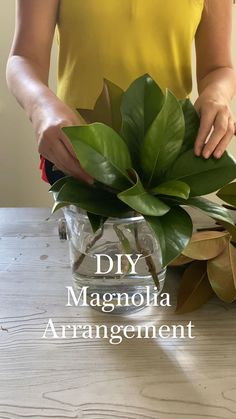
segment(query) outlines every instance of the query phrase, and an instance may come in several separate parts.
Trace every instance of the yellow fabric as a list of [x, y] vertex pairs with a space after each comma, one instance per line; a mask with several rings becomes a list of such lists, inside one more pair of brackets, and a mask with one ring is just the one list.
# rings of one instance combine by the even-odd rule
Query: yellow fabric
[[58, 71], [58, 96], [73, 109], [77, 107], [92, 109], [102, 88], [103, 78], [109, 79], [124, 89], [137, 77], [147, 72], [156, 80], [164, 91], [167, 86], [179, 98], [187, 97], [191, 93], [192, 85], [191, 60], [191, 48], [193, 39], [202, 14], [204, 0], [61, 0], [58, 19], [59, 62]]

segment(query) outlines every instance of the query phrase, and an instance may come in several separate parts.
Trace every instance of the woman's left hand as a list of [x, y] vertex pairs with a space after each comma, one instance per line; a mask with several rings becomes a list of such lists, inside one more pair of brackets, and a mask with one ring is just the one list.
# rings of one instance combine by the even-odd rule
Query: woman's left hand
[[197, 137], [195, 141], [194, 151], [197, 156], [201, 155], [206, 159], [213, 155], [216, 158], [220, 158], [235, 134], [235, 119], [230, 108], [229, 101], [216, 92], [210, 94], [203, 91], [194, 104], [194, 106], [200, 116], [200, 125]]

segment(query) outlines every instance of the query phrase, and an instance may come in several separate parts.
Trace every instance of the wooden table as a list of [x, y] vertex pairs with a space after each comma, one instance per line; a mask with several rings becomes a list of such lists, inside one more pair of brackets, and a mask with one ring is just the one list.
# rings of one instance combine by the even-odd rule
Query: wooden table
[[[58, 238], [56, 216], [50, 217], [50, 209], [0, 209], [0, 269], [1, 273], [0, 288], [0, 419], [44, 418], [123, 419], [206, 419], [236, 419], [236, 305], [227, 305], [215, 298], [201, 309], [192, 313], [178, 316], [174, 314], [175, 296], [179, 278], [173, 270], [168, 271], [165, 291], [171, 293], [173, 306], [169, 308], [150, 307], [128, 317], [113, 316], [97, 312], [89, 307], [66, 307], [66, 286], [72, 285], [67, 242], [60, 242]], [[72, 323], [88, 324], [156, 324], [187, 324], [191, 319], [195, 326], [194, 333], [196, 339], [125, 339], [118, 345], [112, 345], [105, 339], [41, 339], [49, 318], [53, 319], [56, 325]], [[207, 221], [202, 217], [198, 220], [203, 224]]]

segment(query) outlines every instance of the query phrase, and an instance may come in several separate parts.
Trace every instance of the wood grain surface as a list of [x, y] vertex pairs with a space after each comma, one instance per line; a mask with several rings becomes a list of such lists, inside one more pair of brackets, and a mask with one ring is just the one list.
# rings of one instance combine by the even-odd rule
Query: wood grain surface
[[[60, 242], [57, 233], [57, 216], [50, 217], [50, 209], [0, 209], [0, 419], [47, 418], [65, 419], [69, 418], [90, 419], [211, 419], [236, 419], [236, 304], [227, 305], [215, 298], [201, 309], [190, 314], [178, 315], [174, 314], [176, 290], [179, 282], [179, 275], [172, 269], [168, 270], [165, 291], [171, 293], [172, 308], [150, 307], [129, 316], [117, 316], [100, 313], [88, 307], [66, 307], [66, 287], [72, 283], [67, 242]], [[55, 325], [76, 323], [83, 324], [106, 324], [109, 328], [112, 324], [157, 325], [187, 324], [191, 319], [194, 326], [195, 339], [125, 339], [118, 345], [112, 345], [105, 339], [41, 339], [49, 318], [53, 318]], [[209, 225], [209, 219], [201, 217], [195, 220], [202, 225]]]

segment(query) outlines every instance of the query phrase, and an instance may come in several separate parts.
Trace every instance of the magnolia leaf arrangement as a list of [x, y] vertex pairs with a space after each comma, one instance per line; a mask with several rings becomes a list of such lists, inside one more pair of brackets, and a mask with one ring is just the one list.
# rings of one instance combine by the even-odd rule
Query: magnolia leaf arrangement
[[[220, 299], [227, 303], [230, 303], [236, 300], [236, 227], [223, 221], [216, 223], [221, 225], [211, 229], [194, 232], [190, 242], [183, 251], [171, 264], [173, 266], [179, 266], [186, 265], [179, 288], [176, 309], [177, 313], [184, 313], [198, 308], [210, 299], [213, 295], [217, 295]], [[217, 196], [229, 205], [222, 204], [231, 210], [236, 211], [236, 181], [226, 185], [217, 192]]]
[[[152, 77], [148, 74], [144, 74], [132, 82], [126, 91], [104, 78], [103, 89], [97, 100], [93, 110], [85, 109], [77, 109], [84, 122], [79, 126], [64, 127], [63, 130], [69, 139], [83, 169], [95, 179], [95, 183], [90, 186], [67, 175], [55, 183], [50, 190], [54, 193], [55, 203], [52, 211], [70, 205], [74, 205], [86, 210], [94, 232], [101, 227], [108, 217], [122, 217], [131, 211], [142, 215], [160, 244], [163, 267], [168, 265], [180, 255], [191, 241], [193, 230], [192, 219], [183, 206], [189, 206], [197, 208], [219, 222], [224, 223], [229, 229], [234, 227], [234, 222], [227, 208], [212, 202], [201, 196], [214, 192], [227, 185], [236, 178], [236, 163], [233, 157], [227, 152], [218, 160], [213, 157], [206, 159], [194, 155], [193, 149], [199, 126], [199, 117], [189, 98], [180, 101], [168, 88], [164, 93]], [[232, 195], [230, 188], [225, 194]]]

